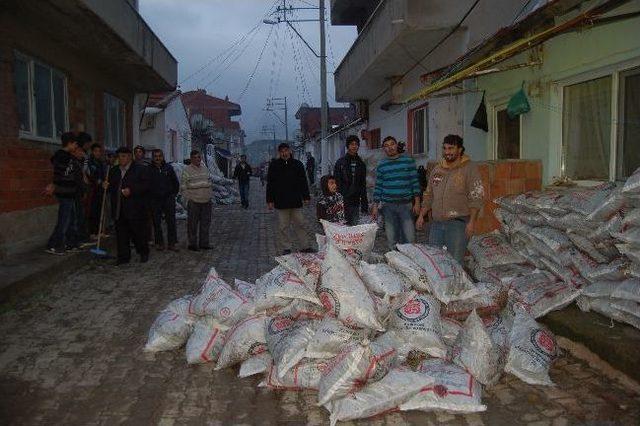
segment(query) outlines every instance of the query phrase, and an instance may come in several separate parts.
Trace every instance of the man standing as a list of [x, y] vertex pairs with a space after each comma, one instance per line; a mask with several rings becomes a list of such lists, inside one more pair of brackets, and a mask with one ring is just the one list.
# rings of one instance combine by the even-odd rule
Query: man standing
[[111, 198], [112, 213], [116, 228], [117, 248], [117, 260], [116, 265], [122, 265], [130, 262], [131, 254], [130, 244], [132, 240], [142, 263], [147, 262], [149, 257], [149, 247], [146, 233], [144, 229], [146, 217], [145, 212], [145, 202], [149, 188], [148, 174], [144, 167], [133, 162], [131, 150], [126, 147], [121, 147], [116, 151], [119, 165], [111, 169], [109, 173], [109, 182], [102, 183], [104, 187], [108, 188]]
[[346, 140], [346, 154], [337, 161], [334, 167], [334, 175], [338, 185], [339, 191], [342, 195], [344, 200], [345, 216], [347, 224], [351, 226], [358, 224], [360, 209], [364, 214], [368, 213], [368, 204], [366, 188], [366, 165], [358, 155], [358, 151], [360, 146], [360, 139], [355, 135], [349, 135]]
[[374, 204], [372, 208], [372, 217], [377, 220], [378, 210], [377, 203], [382, 202], [381, 210], [385, 221], [385, 230], [389, 247], [393, 250], [396, 244], [411, 243], [415, 242], [415, 230], [413, 214], [417, 215], [420, 210], [420, 191], [416, 166], [414, 158], [398, 153], [398, 143], [394, 137], [388, 135], [383, 141], [383, 149], [387, 157], [379, 161], [376, 171], [376, 179], [374, 191]]
[[241, 204], [243, 208], [248, 209], [249, 205], [248, 197], [249, 197], [250, 182], [250, 178], [252, 175], [252, 171], [250, 165], [246, 161], [246, 155], [241, 155], [240, 158], [241, 161], [237, 164], [235, 168], [233, 177], [238, 180], [240, 196], [241, 198]]
[[199, 151], [193, 149], [190, 156], [190, 164], [184, 169], [181, 180], [183, 197], [187, 202], [187, 215], [188, 249], [194, 251], [212, 249], [209, 245], [209, 230], [211, 219], [211, 213], [212, 205], [211, 201], [212, 193], [212, 183], [208, 169], [202, 163], [202, 158]]
[[432, 171], [429, 178], [427, 188], [424, 194], [422, 209], [416, 223], [419, 230], [424, 226], [425, 215], [429, 214], [432, 220], [429, 232], [429, 244], [441, 247], [445, 246], [455, 259], [462, 263], [466, 251], [468, 240], [474, 233], [478, 214], [483, 205], [485, 190], [477, 167], [464, 152], [463, 139], [457, 135], [448, 135], [444, 138], [443, 147], [443, 159]]
[[[147, 241], [152, 242], [151, 235], [153, 224], [153, 210], [151, 204], [150, 192], [148, 193], [143, 201], [145, 213], [144, 229], [146, 233], [146, 237]], [[133, 151], [133, 159], [136, 164], [142, 167], [142, 171], [148, 173], [150, 171], [147, 167], [151, 166], [151, 162], [146, 157], [146, 151], [145, 147], [141, 145], [137, 145]]]
[[310, 200], [309, 189], [303, 164], [299, 161], [292, 158], [290, 148], [287, 143], [281, 143], [278, 147], [279, 158], [272, 160], [269, 165], [267, 177], [266, 199], [269, 210], [276, 209], [278, 225], [278, 245], [283, 254], [289, 254], [292, 250], [292, 244], [289, 234], [292, 227], [298, 241], [299, 247], [302, 247], [304, 252], [312, 251], [308, 246], [308, 236], [304, 229], [304, 221], [302, 211], [303, 203], [308, 204]]
[[46, 192], [55, 196], [59, 204], [57, 220], [54, 230], [48, 241], [46, 252], [55, 255], [64, 255], [67, 248], [73, 248], [77, 246], [77, 214], [77, 199], [80, 189], [79, 185], [82, 179], [82, 172], [81, 165], [74, 157], [72, 153], [79, 149], [76, 136], [71, 131], [61, 135], [62, 149], [58, 150], [51, 159], [53, 167], [53, 184], [47, 187]]
[[142, 166], [150, 166], [151, 162], [146, 158], [146, 151], [145, 147], [141, 145], [137, 145], [134, 149], [134, 157], [135, 163], [136, 163]]
[[107, 166], [103, 158], [103, 147], [98, 143], [91, 144], [91, 153], [88, 160], [88, 164], [87, 175], [89, 183], [89, 213], [88, 218], [89, 228], [89, 232], [92, 236], [96, 236], [99, 230], [103, 198], [103, 189], [102, 184], [106, 177], [108, 170]]
[[[162, 150], [158, 149], [154, 149], [152, 153], [152, 164], [150, 168], [150, 178], [151, 186], [150, 191], [151, 205], [153, 213], [153, 218], [155, 242], [157, 250], [161, 251], [168, 247], [169, 250], [178, 251], [176, 245], [177, 241], [176, 222], [176, 196], [179, 190], [179, 182], [172, 166], [165, 162]], [[167, 227], [167, 245], [165, 247], [162, 229], [162, 219], [163, 215], [165, 219]]]
[[309, 182], [312, 186], [315, 182], [315, 159], [310, 153], [308, 159], [307, 157], [306, 167], [306, 171], [308, 176]]

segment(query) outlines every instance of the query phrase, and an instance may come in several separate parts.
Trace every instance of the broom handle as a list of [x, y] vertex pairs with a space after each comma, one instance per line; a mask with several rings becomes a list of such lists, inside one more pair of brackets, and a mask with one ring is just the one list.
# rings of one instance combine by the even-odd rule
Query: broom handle
[[[103, 188], [103, 198], [101, 207], [100, 220], [99, 230], [97, 243], [96, 248], [100, 250], [100, 246], [103, 229], [104, 221], [104, 216], [106, 200], [107, 192], [107, 188]], [[106, 177], [105, 182], [108, 183], [109, 181], [108, 171]]]

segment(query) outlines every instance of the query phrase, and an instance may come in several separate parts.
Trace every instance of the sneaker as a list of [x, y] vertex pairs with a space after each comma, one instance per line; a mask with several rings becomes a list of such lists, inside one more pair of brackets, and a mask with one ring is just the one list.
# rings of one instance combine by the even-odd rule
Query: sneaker
[[174, 245], [169, 245], [168, 248], [168, 250], [175, 252], [178, 252], [179, 251], [178, 247], [177, 247]]
[[51, 254], [61, 256], [65, 255], [65, 251], [63, 250], [59, 250], [55, 248], [51, 247], [46, 249], [45, 252]]
[[194, 246], [188, 246], [188, 250], [193, 251], [199, 251], [198, 247]]
[[79, 245], [79, 248], [85, 248], [89, 247], [97, 245], [96, 244], [96, 242], [84, 242]]
[[65, 249], [66, 252], [73, 253], [77, 253], [83, 251], [81, 248], [82, 247], [75, 247], [67, 246]]

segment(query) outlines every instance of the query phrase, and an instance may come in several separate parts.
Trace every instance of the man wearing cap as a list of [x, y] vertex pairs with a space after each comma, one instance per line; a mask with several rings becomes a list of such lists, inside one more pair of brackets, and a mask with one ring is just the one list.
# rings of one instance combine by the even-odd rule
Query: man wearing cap
[[342, 194], [344, 201], [346, 223], [351, 226], [358, 224], [360, 211], [367, 215], [368, 211], [368, 204], [366, 188], [366, 165], [358, 155], [360, 144], [359, 138], [355, 135], [351, 135], [346, 138], [346, 147], [347, 151], [345, 155], [336, 161], [334, 168], [334, 174], [339, 191]]
[[132, 161], [132, 151], [126, 147], [121, 147], [116, 151], [119, 165], [112, 168], [109, 173], [109, 182], [102, 183], [104, 187], [108, 189], [111, 198], [112, 214], [116, 226], [117, 248], [117, 265], [129, 263], [131, 256], [130, 243], [132, 240], [142, 263], [147, 262], [149, 257], [149, 249], [147, 236], [144, 229], [146, 217], [145, 212], [145, 202], [149, 188], [148, 174], [144, 167]]
[[304, 166], [300, 161], [293, 159], [289, 144], [281, 143], [278, 147], [279, 158], [270, 161], [267, 177], [266, 199], [269, 210], [276, 209], [278, 225], [278, 245], [283, 254], [289, 254], [292, 250], [292, 243], [289, 233], [292, 228], [301, 249], [306, 252], [313, 251], [308, 245], [308, 236], [304, 229], [304, 222], [302, 210], [303, 204], [308, 204], [310, 200], [309, 188]]
[[483, 205], [485, 190], [477, 167], [464, 152], [463, 139], [457, 135], [447, 135], [443, 142], [443, 159], [434, 168], [429, 177], [426, 191], [424, 192], [422, 208], [416, 223], [417, 229], [423, 229], [426, 214], [430, 215], [431, 223], [429, 231], [429, 244], [446, 248], [458, 262], [462, 262], [466, 251], [468, 240], [474, 233], [479, 212]]

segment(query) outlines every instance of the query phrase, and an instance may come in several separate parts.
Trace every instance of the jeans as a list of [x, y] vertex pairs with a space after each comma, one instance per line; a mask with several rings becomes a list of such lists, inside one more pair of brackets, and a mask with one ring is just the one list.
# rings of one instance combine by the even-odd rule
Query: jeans
[[67, 247], [76, 247], [78, 244], [78, 238], [77, 219], [78, 215], [77, 208], [77, 203], [75, 198], [58, 198], [59, 205], [57, 221], [53, 232], [48, 241], [47, 246], [49, 248], [54, 248], [58, 250], [63, 250]]
[[292, 250], [292, 242], [289, 233], [292, 228], [299, 245], [299, 249], [304, 249], [309, 247], [307, 233], [304, 227], [304, 221], [302, 208], [293, 208], [291, 209], [276, 209], [276, 213], [278, 224], [278, 238], [277, 240], [280, 251], [285, 250]]
[[466, 236], [465, 231], [468, 219], [464, 218], [458, 218], [445, 221], [435, 221], [430, 224], [429, 237], [429, 244], [440, 247], [445, 247], [456, 260], [462, 264], [467, 247], [468, 240]]
[[359, 221], [360, 213], [360, 203], [353, 204], [349, 204], [345, 203], [344, 207], [345, 211], [345, 218], [348, 226], [352, 226], [357, 225]]
[[155, 243], [158, 247], [164, 245], [164, 240], [162, 228], [162, 223], [163, 215], [167, 228], [167, 242], [170, 247], [177, 243], [176, 220], [175, 216], [176, 206], [175, 195], [171, 194], [171, 195], [160, 197], [154, 197], [152, 200], [153, 220]]
[[249, 204], [249, 188], [250, 183], [251, 182], [248, 181], [244, 182], [239, 182], [239, 190], [241, 201], [241, 205], [246, 208], [248, 208]]
[[192, 201], [188, 201], [187, 208], [187, 219], [188, 243], [190, 247], [209, 247], [209, 229], [211, 221], [212, 209], [212, 203], [210, 202], [200, 203]]
[[406, 203], [385, 203], [381, 209], [385, 224], [385, 229], [388, 245], [391, 250], [395, 249], [396, 244], [415, 243], [415, 224], [412, 209], [412, 202]]

